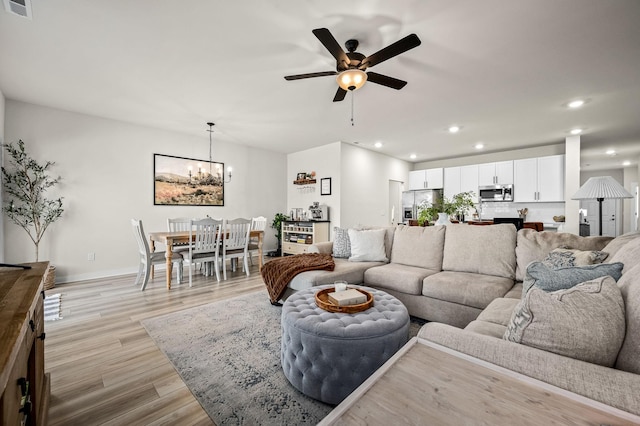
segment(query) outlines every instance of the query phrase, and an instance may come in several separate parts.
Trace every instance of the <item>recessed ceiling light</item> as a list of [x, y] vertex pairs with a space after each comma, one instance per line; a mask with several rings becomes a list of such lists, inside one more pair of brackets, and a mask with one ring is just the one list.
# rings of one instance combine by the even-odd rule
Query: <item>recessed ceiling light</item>
[[573, 109], [582, 107], [585, 103], [585, 101], [581, 99], [577, 99], [577, 100], [572, 101], [567, 104], [568, 107]]
[[476, 143], [474, 147], [476, 148], [474, 149], [480, 150], [484, 148], [484, 144], [480, 142], [478, 143]]
[[631, 162], [629, 161], [625, 161], [621, 164], [626, 167], [626, 166], [630, 166], [631, 164]]
[[611, 156], [616, 155], [616, 151], [614, 149], [610, 149], [605, 152], [606, 154]]
[[460, 131], [462, 127], [455, 125], [448, 127], [448, 131], [451, 133], [456, 133]]
[[410, 157], [412, 159], [416, 159], [417, 157], [417, 155], [415, 154], [411, 154]]
[[384, 145], [380, 142], [377, 142], [373, 145], [377, 148], [380, 148]]
[[583, 129], [577, 128], [573, 129], [569, 132], [573, 135], [577, 135], [581, 133], [582, 133]]

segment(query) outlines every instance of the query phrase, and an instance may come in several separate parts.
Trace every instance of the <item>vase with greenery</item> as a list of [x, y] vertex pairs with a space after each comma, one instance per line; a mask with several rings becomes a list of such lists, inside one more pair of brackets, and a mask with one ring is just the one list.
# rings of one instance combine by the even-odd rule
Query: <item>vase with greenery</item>
[[9, 156], [8, 160], [10, 167], [2, 167], [3, 187], [6, 196], [3, 210], [7, 217], [27, 232], [35, 247], [35, 261], [39, 261], [39, 245], [46, 231], [50, 225], [60, 218], [63, 212], [62, 198], [50, 199], [45, 197], [46, 191], [58, 184], [62, 180], [59, 176], [54, 178], [49, 175], [49, 169], [56, 164], [47, 160], [43, 165], [30, 157], [26, 151], [24, 142], [20, 140], [15, 144], [2, 144]]
[[289, 216], [282, 213], [277, 213], [274, 218], [272, 222], [271, 226], [276, 232], [276, 236], [278, 244], [277, 253], [276, 251], [276, 256], [280, 256], [282, 252], [281, 253], [282, 241], [282, 222], [290, 220]]
[[438, 218], [440, 213], [445, 213], [447, 217], [454, 214], [459, 217], [464, 215], [469, 209], [475, 207], [473, 200], [474, 195], [473, 191], [464, 192], [456, 194], [450, 199], [443, 197], [434, 203], [431, 203], [423, 201], [418, 208], [418, 223], [420, 226], [424, 226], [430, 222], [435, 222]]

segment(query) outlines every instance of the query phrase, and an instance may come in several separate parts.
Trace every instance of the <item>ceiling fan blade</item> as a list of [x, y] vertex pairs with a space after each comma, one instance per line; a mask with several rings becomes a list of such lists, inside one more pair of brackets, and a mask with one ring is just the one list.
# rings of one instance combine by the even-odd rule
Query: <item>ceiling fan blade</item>
[[344, 100], [345, 97], [347, 93], [347, 91], [339, 87], [334, 97], [333, 102], [338, 102]]
[[408, 82], [391, 77], [373, 72], [367, 72], [367, 81], [375, 83], [392, 88], [398, 90], [402, 89]]
[[348, 66], [350, 63], [350, 61], [346, 54], [331, 33], [327, 28], [319, 28], [312, 31], [313, 33], [325, 47], [334, 57], [338, 63], [344, 62]]
[[402, 39], [374, 53], [363, 60], [359, 68], [363, 69], [367, 67], [371, 67], [396, 56], [420, 45], [421, 41], [416, 34], [410, 34]]
[[283, 77], [288, 81], [293, 80], [309, 78], [317, 77], [326, 76], [336, 75], [338, 73], [335, 71], [326, 71], [324, 72], [319, 72], [303, 74], [287, 76]]

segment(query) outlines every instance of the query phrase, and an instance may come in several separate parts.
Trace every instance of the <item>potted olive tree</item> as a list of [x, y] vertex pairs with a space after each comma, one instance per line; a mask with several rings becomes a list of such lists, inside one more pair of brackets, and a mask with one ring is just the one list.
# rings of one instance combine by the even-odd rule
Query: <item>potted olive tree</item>
[[276, 232], [276, 236], [278, 244], [277, 252], [273, 256], [280, 256], [282, 253], [282, 222], [289, 220], [291, 219], [288, 216], [282, 213], [277, 213], [274, 218], [272, 222], [271, 226]]
[[[2, 167], [3, 187], [6, 196], [2, 212], [17, 225], [24, 229], [29, 236], [34, 245], [35, 251], [35, 261], [39, 261], [39, 245], [46, 231], [51, 224], [61, 217], [63, 211], [62, 198], [50, 199], [45, 197], [46, 191], [58, 184], [61, 179], [59, 176], [54, 178], [49, 175], [49, 170], [55, 163], [47, 160], [43, 165], [30, 157], [26, 151], [24, 142], [20, 140], [15, 144], [2, 144], [9, 156], [8, 161], [10, 168]], [[56, 267], [51, 266], [48, 272], [52, 278]]]

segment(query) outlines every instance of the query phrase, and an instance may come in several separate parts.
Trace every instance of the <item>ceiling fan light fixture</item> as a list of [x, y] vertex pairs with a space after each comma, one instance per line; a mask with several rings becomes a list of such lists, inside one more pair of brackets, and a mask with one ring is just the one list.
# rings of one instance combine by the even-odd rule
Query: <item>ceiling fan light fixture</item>
[[362, 87], [365, 83], [367, 79], [367, 75], [364, 71], [357, 69], [349, 69], [341, 72], [336, 78], [338, 85], [343, 89], [349, 91], [357, 90]]

